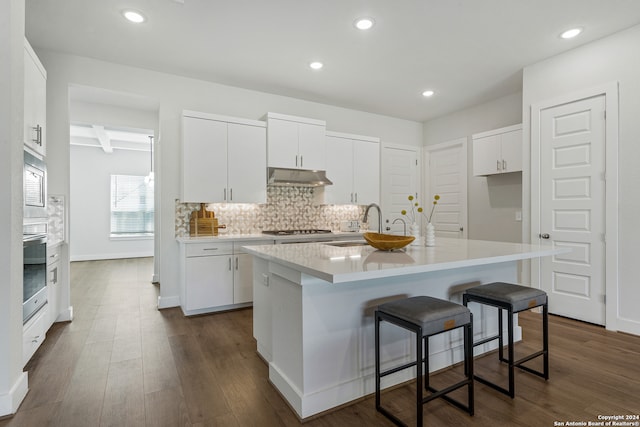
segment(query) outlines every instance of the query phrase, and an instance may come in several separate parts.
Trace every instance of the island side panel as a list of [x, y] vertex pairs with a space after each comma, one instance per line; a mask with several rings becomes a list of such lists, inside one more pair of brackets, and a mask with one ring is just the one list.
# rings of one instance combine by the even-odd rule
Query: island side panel
[[[270, 378], [302, 419], [374, 392], [374, 338], [373, 315], [376, 306], [386, 301], [418, 295], [428, 295], [461, 303], [461, 295], [467, 287], [499, 280], [513, 282], [517, 276], [516, 262], [509, 262], [381, 279], [332, 284], [271, 262], [270, 270], [279, 274], [271, 274], [273, 345], [273, 359], [270, 365]], [[462, 360], [462, 333], [457, 330], [451, 334], [432, 338], [430, 348], [430, 370], [441, 369]], [[382, 354], [386, 365], [407, 362], [415, 351], [413, 342], [405, 331], [383, 324]], [[475, 337], [493, 335], [497, 330], [497, 310], [472, 307], [475, 318]], [[409, 370], [390, 376], [382, 386], [386, 387], [406, 381], [415, 376], [415, 372]]]

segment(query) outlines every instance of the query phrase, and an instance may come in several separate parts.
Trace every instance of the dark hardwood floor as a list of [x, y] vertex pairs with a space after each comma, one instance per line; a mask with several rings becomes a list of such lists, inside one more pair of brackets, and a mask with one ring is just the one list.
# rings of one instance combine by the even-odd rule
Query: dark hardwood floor
[[[46, 340], [28, 365], [30, 391], [15, 416], [0, 420], [0, 427], [37, 426], [295, 426], [301, 423], [268, 381], [268, 367], [257, 355], [252, 334], [252, 310], [248, 309], [186, 319], [179, 309], [156, 310], [158, 288], [149, 282], [152, 274], [152, 259], [72, 263], [72, 300], [75, 318], [72, 323], [55, 324], [48, 333]], [[553, 316], [550, 323], [551, 377], [548, 382], [526, 373], [516, 372], [516, 396], [513, 400], [476, 382], [476, 413], [473, 418], [439, 399], [424, 406], [425, 426], [475, 425], [480, 426], [554, 426], [554, 422], [579, 421], [598, 421], [598, 415], [640, 415], [640, 337], [609, 332], [599, 327]], [[374, 399], [370, 396], [350, 405], [307, 421], [304, 425], [313, 427], [390, 426], [390, 422], [375, 411]], [[384, 394], [385, 403], [410, 424], [414, 422], [413, 389], [407, 384]], [[540, 341], [538, 313], [527, 313], [520, 316], [526, 342], [518, 345], [519, 353]], [[504, 377], [505, 369], [497, 366], [494, 356], [476, 359], [476, 370], [490, 376]], [[435, 381], [442, 381], [458, 372], [454, 369], [437, 374]]]

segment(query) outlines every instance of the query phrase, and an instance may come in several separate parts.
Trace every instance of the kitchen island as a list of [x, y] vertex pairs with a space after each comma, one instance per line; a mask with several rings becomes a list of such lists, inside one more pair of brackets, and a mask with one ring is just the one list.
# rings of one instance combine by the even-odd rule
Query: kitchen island
[[[374, 310], [379, 304], [395, 299], [418, 295], [426, 295], [461, 303], [464, 290], [471, 286], [496, 281], [517, 282], [517, 264], [519, 260], [559, 254], [567, 250], [535, 245], [457, 239], [439, 238], [435, 247], [410, 246], [401, 251], [383, 252], [357, 242], [315, 243], [243, 247], [245, 251], [254, 256], [253, 274], [254, 286], [254, 331], [259, 353], [269, 363], [269, 379], [302, 419], [374, 392]], [[384, 367], [408, 362], [415, 349], [406, 331], [383, 324], [381, 351]], [[430, 339], [430, 367], [432, 371], [444, 368], [462, 360], [462, 332], [458, 330]], [[497, 310], [485, 307], [471, 306], [474, 316], [474, 334], [477, 339], [497, 332]], [[384, 378], [383, 388], [409, 380], [416, 374], [406, 370]], [[476, 348], [476, 354], [495, 348], [496, 341]], [[520, 328], [516, 328], [516, 339], [520, 339]]]

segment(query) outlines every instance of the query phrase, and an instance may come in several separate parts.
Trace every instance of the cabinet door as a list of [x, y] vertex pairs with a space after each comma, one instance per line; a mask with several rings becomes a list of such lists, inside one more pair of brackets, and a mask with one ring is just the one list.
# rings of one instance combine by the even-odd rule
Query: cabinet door
[[32, 55], [25, 46], [24, 54], [24, 143], [38, 153], [46, 155], [46, 137], [45, 133], [46, 121], [46, 77], [43, 73], [43, 69], [37, 58]]
[[491, 136], [479, 138], [473, 140], [473, 172], [475, 176], [482, 175], [489, 175], [499, 173], [502, 171], [502, 165], [500, 153], [500, 135], [493, 135]]
[[262, 127], [229, 123], [228, 128], [228, 201], [236, 203], [266, 203], [266, 129]]
[[318, 125], [298, 123], [298, 152], [300, 160], [298, 166], [300, 169], [321, 170], [326, 170], [326, 154], [327, 156], [326, 146], [325, 127]]
[[253, 282], [252, 255], [242, 253], [234, 255], [234, 288], [233, 303], [236, 304], [251, 302], [253, 301]]
[[501, 135], [501, 148], [502, 168], [502, 172], [511, 172], [522, 171], [522, 130], [517, 130], [515, 131], [507, 132]]
[[367, 205], [371, 203], [380, 204], [380, 152], [378, 143], [354, 140], [353, 142], [354, 150], [354, 163], [353, 165], [355, 202], [359, 205]]
[[268, 167], [294, 168], [298, 168], [298, 123], [285, 120], [273, 119], [269, 119], [267, 131]]
[[185, 295], [186, 299], [185, 304], [186, 311], [229, 305], [233, 303], [233, 283], [232, 256], [228, 255], [223, 255], [219, 256], [191, 257], [185, 259], [185, 282], [186, 290]]
[[227, 179], [227, 123], [211, 120], [188, 117], [183, 117], [183, 148], [182, 175], [183, 179], [182, 202], [225, 202]]
[[326, 136], [327, 156], [331, 157], [326, 163], [326, 168], [327, 176], [334, 184], [324, 188], [324, 201], [328, 204], [348, 204], [355, 203], [353, 191], [353, 147], [352, 140], [345, 138]]

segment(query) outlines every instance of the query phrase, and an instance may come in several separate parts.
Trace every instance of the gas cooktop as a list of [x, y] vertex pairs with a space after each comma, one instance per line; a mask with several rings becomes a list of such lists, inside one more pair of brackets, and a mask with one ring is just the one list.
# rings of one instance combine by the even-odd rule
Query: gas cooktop
[[331, 233], [331, 230], [323, 229], [299, 229], [295, 230], [263, 230], [262, 233], [272, 235], [298, 235], [319, 234], [324, 234]]

